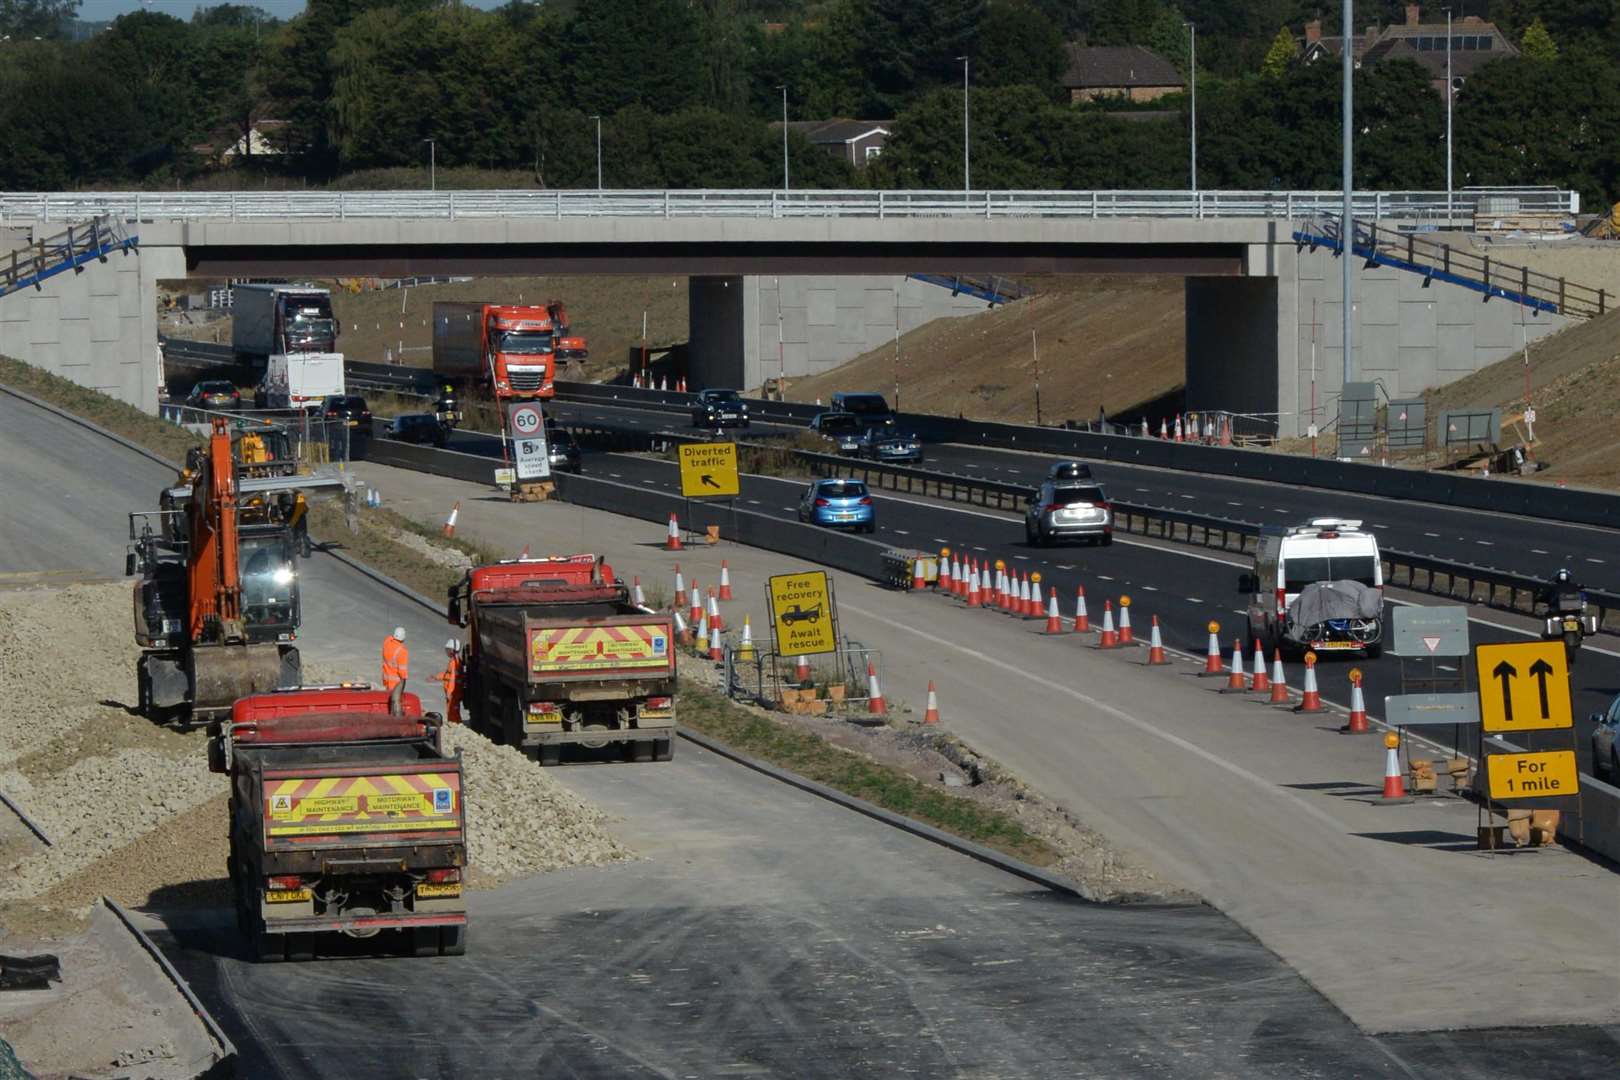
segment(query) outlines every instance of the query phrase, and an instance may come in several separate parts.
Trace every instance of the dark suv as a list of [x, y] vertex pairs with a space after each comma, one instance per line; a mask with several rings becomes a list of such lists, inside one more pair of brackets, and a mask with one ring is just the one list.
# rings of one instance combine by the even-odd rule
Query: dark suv
[[692, 423], [694, 427], [717, 429], [729, 426], [749, 427], [748, 406], [740, 397], [737, 391], [728, 389], [710, 389], [700, 391], [692, 409]]
[[372, 413], [364, 398], [357, 395], [328, 395], [321, 403], [319, 415], [328, 425], [328, 438], [335, 460], [341, 460], [340, 453], [343, 436], [339, 430], [340, 423], [348, 428], [347, 435], [348, 458], [356, 460], [363, 458], [368, 447], [373, 433]]

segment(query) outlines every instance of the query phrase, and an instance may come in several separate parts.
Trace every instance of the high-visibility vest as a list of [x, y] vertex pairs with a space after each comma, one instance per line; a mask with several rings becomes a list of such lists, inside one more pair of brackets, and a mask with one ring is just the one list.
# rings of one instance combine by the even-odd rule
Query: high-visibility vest
[[453, 702], [459, 699], [461, 671], [459, 658], [453, 656], [448, 659], [446, 669], [436, 677], [443, 685], [447, 701]]
[[385, 689], [391, 690], [397, 685], [408, 678], [408, 666], [409, 654], [404, 642], [390, 636], [385, 639], [382, 648], [382, 678]]

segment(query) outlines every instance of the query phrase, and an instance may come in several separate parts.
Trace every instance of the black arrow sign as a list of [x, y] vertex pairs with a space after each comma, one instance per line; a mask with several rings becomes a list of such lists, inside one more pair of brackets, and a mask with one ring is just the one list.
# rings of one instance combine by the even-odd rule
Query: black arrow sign
[[1510, 681], [1518, 675], [1516, 667], [1506, 660], [1502, 660], [1492, 671], [1493, 677], [1501, 679], [1502, 685], [1503, 707], [1505, 722], [1512, 724], [1513, 718], [1513, 713]]
[[721, 485], [709, 474], [701, 474], [700, 481], [701, 485], [720, 489]]
[[1539, 686], [1541, 719], [1550, 719], [1547, 678], [1555, 669], [1543, 658], [1538, 658], [1529, 669], [1530, 674], [1537, 677]]

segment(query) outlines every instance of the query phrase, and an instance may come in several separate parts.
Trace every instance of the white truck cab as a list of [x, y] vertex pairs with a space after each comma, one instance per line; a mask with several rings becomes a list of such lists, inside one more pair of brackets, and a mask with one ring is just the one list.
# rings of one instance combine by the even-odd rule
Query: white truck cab
[[1263, 528], [1258, 543], [1252, 571], [1241, 578], [1240, 591], [1250, 594], [1247, 642], [1259, 637], [1268, 656], [1278, 647], [1291, 651], [1359, 651], [1375, 659], [1382, 651], [1381, 618], [1361, 613], [1304, 625], [1297, 620], [1299, 595], [1310, 585], [1333, 582], [1353, 582], [1375, 592], [1381, 613], [1382, 569], [1376, 536], [1362, 529], [1362, 521], [1323, 517], [1299, 525]]

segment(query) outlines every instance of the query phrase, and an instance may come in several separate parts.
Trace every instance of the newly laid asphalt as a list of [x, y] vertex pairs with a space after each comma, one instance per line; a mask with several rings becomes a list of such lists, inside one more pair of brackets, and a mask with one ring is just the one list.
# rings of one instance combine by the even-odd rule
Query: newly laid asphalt
[[[285, 967], [246, 963], [225, 911], [165, 913], [161, 890], [149, 904], [165, 947], [242, 1050], [244, 1076], [890, 1076], [899, 1073], [957, 1076], [1506, 1076], [1579, 1075], [1612, 1058], [1615, 1040], [1601, 1029], [1494, 1031], [1460, 1047], [1438, 1036], [1368, 1037], [1249, 933], [1206, 906], [1100, 908], [1061, 897], [682, 745], [672, 764], [579, 766], [560, 771], [560, 779], [615, 814], [617, 831], [643, 858], [617, 867], [544, 875], [473, 897], [469, 955], [455, 960], [356, 958]], [[33, 537], [0, 557], [0, 570], [119, 575], [126, 513], [151, 506], [168, 470], [0, 395], [0, 499], [29, 516]], [[321, 555], [303, 565], [306, 664], [332, 674], [370, 674], [381, 634], [403, 622], [414, 642], [436, 642], [445, 624]]]

